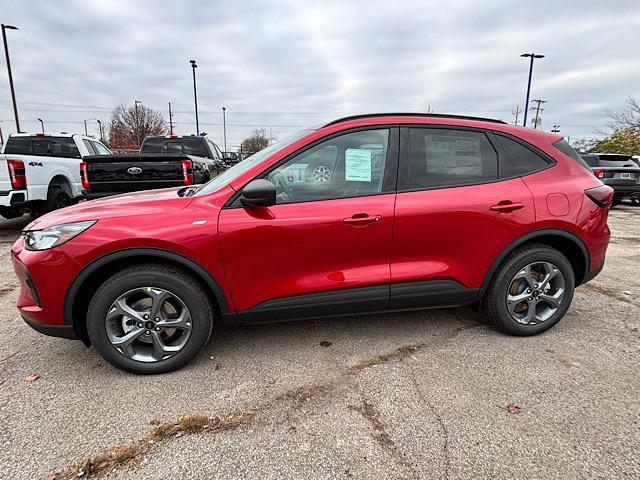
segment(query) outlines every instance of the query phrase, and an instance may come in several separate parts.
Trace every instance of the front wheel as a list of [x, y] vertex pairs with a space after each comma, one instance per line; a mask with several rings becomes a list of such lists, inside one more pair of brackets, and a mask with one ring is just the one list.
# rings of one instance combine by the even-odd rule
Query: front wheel
[[575, 278], [571, 263], [558, 251], [544, 245], [532, 244], [519, 249], [510, 254], [497, 271], [483, 300], [484, 311], [499, 330], [514, 335], [531, 335], [540, 333], [550, 328], [564, 316], [570, 305], [574, 294]]
[[138, 374], [153, 374], [169, 372], [181, 368], [196, 356], [207, 343], [213, 329], [213, 307], [206, 292], [196, 280], [182, 271], [155, 264], [130, 267], [115, 274], [100, 287], [91, 300], [87, 315], [87, 328], [89, 339], [104, 359], [119, 369]]

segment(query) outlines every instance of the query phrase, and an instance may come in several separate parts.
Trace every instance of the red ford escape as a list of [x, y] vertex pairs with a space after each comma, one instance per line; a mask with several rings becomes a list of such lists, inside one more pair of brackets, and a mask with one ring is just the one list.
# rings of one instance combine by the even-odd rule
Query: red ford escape
[[255, 154], [204, 185], [127, 194], [84, 203], [47, 214], [28, 225], [12, 249], [13, 263], [22, 287], [17, 306], [26, 322], [37, 331], [50, 335], [78, 339], [95, 347], [108, 362], [125, 371], [146, 374], [174, 371], [193, 359], [208, 341], [217, 318], [224, 324], [243, 324], [359, 313], [466, 305], [478, 305], [499, 329], [518, 336], [542, 332], [559, 321], [570, 306], [575, 287], [592, 279], [602, 268], [610, 235], [607, 220], [613, 189], [600, 183], [561, 136], [486, 119], [445, 115], [378, 114], [350, 117], [298, 133]]

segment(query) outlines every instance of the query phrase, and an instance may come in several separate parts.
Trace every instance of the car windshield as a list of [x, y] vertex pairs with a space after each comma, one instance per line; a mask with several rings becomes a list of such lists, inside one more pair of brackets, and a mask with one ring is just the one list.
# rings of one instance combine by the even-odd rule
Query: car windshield
[[305, 129], [271, 145], [268, 147], [254, 154], [225, 171], [200, 187], [195, 195], [204, 195], [216, 191], [221, 187], [228, 184], [274, 153], [284, 148], [312, 132], [313, 130], [309, 129]]

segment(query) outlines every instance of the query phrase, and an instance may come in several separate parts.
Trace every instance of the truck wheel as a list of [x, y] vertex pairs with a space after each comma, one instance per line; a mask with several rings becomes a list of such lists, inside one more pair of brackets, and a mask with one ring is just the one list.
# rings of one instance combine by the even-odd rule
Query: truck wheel
[[87, 332], [92, 344], [104, 359], [119, 369], [138, 374], [159, 374], [179, 369], [193, 359], [207, 343], [213, 328], [214, 308], [205, 290], [195, 279], [181, 270], [158, 264], [147, 264], [130, 267], [115, 273], [95, 293], [89, 305], [87, 315]]
[[51, 211], [66, 207], [72, 205], [72, 198], [68, 186], [64, 185], [53, 185], [49, 187], [47, 196], [46, 207], [46, 211]]

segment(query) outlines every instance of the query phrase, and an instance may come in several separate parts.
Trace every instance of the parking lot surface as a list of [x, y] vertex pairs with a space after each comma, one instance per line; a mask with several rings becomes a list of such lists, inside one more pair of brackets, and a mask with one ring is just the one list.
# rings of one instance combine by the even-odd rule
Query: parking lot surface
[[17, 281], [11, 269], [9, 247], [28, 220], [0, 221], [0, 450], [0, 471], [5, 479], [108, 477], [113, 479], [312, 478], [378, 479], [383, 478], [640, 478], [640, 418], [640, 209], [623, 205], [612, 210], [609, 221], [613, 234], [604, 271], [592, 282], [579, 288], [567, 316], [550, 331], [535, 337], [519, 338], [502, 335], [483, 322], [482, 316], [466, 308], [343, 318], [221, 330], [197, 359], [179, 372], [146, 378], [120, 372], [102, 361], [95, 351], [76, 342], [42, 336], [25, 325], [16, 311]]

